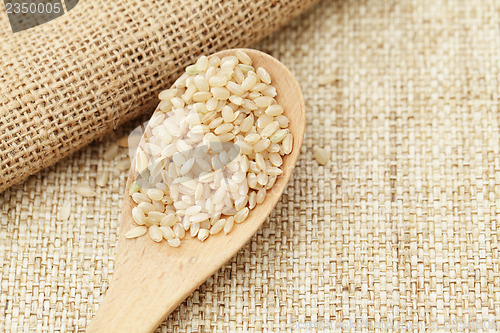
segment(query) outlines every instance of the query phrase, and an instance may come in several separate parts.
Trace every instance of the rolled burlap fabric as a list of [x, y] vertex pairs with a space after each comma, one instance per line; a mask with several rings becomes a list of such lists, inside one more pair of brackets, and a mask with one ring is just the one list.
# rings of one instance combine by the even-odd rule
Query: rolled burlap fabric
[[222, 49], [249, 46], [276, 29], [313, 4], [317, 0], [153, 0], [149, 1], [131, 0], [106, 1], [82, 0], [77, 6], [63, 16], [42, 25], [13, 34], [3, 6], [0, 21], [0, 191], [51, 165], [126, 121], [154, 108], [159, 91], [169, 86], [186, 65], [202, 54], [209, 54]]

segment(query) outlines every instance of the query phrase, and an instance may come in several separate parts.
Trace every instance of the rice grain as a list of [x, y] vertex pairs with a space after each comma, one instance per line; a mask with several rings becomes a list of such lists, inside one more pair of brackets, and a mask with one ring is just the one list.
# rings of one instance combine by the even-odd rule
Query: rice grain
[[96, 179], [96, 184], [101, 187], [105, 187], [106, 186], [108, 182], [109, 176], [108, 172], [104, 171], [100, 171]]
[[226, 235], [232, 230], [234, 223], [234, 218], [231, 216], [227, 218], [225, 223], [224, 226], [223, 230]]
[[153, 225], [149, 227], [149, 234], [151, 239], [156, 242], [160, 242], [163, 238], [163, 236], [162, 232], [157, 225]]
[[168, 245], [175, 248], [175, 247], [179, 247], [181, 243], [179, 238], [175, 237], [177, 238], [171, 239], [167, 241]]
[[327, 151], [325, 149], [317, 147], [317, 148], [314, 149], [314, 155], [317, 162], [321, 165], [325, 165], [328, 163], [329, 159], [329, 155]]
[[70, 216], [71, 212], [71, 201], [67, 200], [69, 201], [65, 201], [58, 213], [58, 219], [62, 221], [67, 221]]
[[145, 220], [146, 218], [145, 214], [142, 209], [138, 207], [134, 207], [132, 210], [132, 217], [136, 224], [139, 225], [145, 225]]
[[239, 223], [241, 223], [248, 217], [249, 211], [248, 207], [246, 207], [236, 213], [234, 216], [234, 222]]
[[243, 51], [238, 49], [235, 53], [236, 56], [242, 64], [249, 66], [253, 65], [251, 64], [253, 63], [251, 58]]
[[162, 226], [158, 228], [161, 232], [164, 239], [165, 238], [167, 241], [175, 238], [176, 236], [174, 232], [170, 227]]
[[75, 192], [80, 195], [84, 197], [94, 197], [96, 194], [94, 190], [86, 183], [79, 183], [75, 188]]
[[293, 141], [293, 137], [290, 133], [286, 135], [283, 141], [283, 150], [285, 154], [287, 154], [291, 153], [292, 149]]
[[265, 83], [269, 85], [270, 83], [271, 85], [271, 77], [269, 73], [263, 68], [261, 67], [259, 67], [256, 72], [259, 78]]
[[124, 236], [129, 239], [135, 238], [145, 235], [148, 230], [148, 228], [144, 226], [139, 226], [135, 227], [126, 232]]
[[203, 241], [207, 239], [210, 234], [209, 230], [205, 229], [200, 229], [197, 236], [200, 241]]
[[103, 155], [103, 159], [107, 161], [109, 161], [116, 157], [118, 155], [119, 145], [116, 143], [112, 143], [106, 150]]
[[117, 162], [116, 167], [119, 171], [126, 171], [130, 169], [131, 163], [129, 158], [125, 158]]

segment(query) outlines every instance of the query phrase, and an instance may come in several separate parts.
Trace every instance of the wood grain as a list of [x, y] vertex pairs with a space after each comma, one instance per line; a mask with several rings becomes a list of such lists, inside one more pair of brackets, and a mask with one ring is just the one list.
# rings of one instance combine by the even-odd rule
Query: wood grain
[[[103, 299], [97, 313], [87, 332], [153, 332], [162, 321], [187, 297], [245, 245], [269, 215], [278, 201], [290, 178], [299, 154], [305, 127], [305, 108], [302, 93], [299, 85], [289, 70], [275, 58], [256, 50], [242, 49], [252, 58], [255, 68], [263, 66], [270, 74], [278, 93], [276, 99], [284, 108], [284, 113], [290, 120], [289, 128], [294, 137], [292, 153], [283, 158], [283, 173], [277, 180], [273, 188], [268, 191], [265, 201], [253, 209], [244, 223], [235, 225], [232, 231], [227, 236], [222, 233], [210, 236], [204, 243], [192, 238], [187, 234], [178, 248], [169, 247], [164, 240], [157, 244], [148, 237], [129, 240], [124, 238], [124, 233], [135, 225], [131, 217], [131, 209], [136, 205], [128, 194], [128, 188], [132, 179], [129, 175], [123, 203], [122, 221], [112, 282]], [[235, 53], [235, 48], [214, 54], [221, 57]]]

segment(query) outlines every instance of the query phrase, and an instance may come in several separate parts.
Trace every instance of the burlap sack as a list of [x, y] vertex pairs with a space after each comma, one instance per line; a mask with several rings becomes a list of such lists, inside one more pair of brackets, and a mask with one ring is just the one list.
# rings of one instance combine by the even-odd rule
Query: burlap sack
[[34, 28], [13, 34], [3, 7], [0, 22], [0, 192], [66, 156], [116, 127], [120, 123], [154, 109], [158, 92], [170, 85], [187, 64], [200, 54], [209, 54], [225, 48], [248, 46], [265, 36], [310, 6], [316, 0], [178, 0], [174, 1], [156, 0], [145, 1], [135, 0], [101, 1], [95, 0], [82, 0], [76, 7], [61, 17]]

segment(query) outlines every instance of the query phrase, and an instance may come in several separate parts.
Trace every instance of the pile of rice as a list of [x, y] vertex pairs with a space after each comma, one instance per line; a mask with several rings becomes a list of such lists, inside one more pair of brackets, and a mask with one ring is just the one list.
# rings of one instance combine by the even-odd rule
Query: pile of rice
[[200, 57], [195, 64], [186, 68], [186, 72], [175, 82], [171, 89], [159, 93], [160, 102], [148, 125], [149, 131], [136, 152], [134, 168], [137, 172], [137, 178], [130, 188], [130, 194], [137, 205], [132, 210], [133, 219], [137, 225], [126, 233], [126, 238], [136, 238], [148, 233], [153, 241], [160, 242], [164, 239], [172, 247], [179, 246], [186, 233], [203, 241], [209, 236], [220, 232], [229, 233], [235, 223], [244, 222], [253, 208], [265, 200], [267, 190], [273, 187], [277, 178], [282, 174], [282, 157], [292, 151], [293, 136], [288, 130], [289, 120], [283, 113], [283, 108], [275, 99], [277, 93], [269, 73], [262, 67], [254, 69], [251, 58], [239, 49], [234, 56], [218, 57]]

